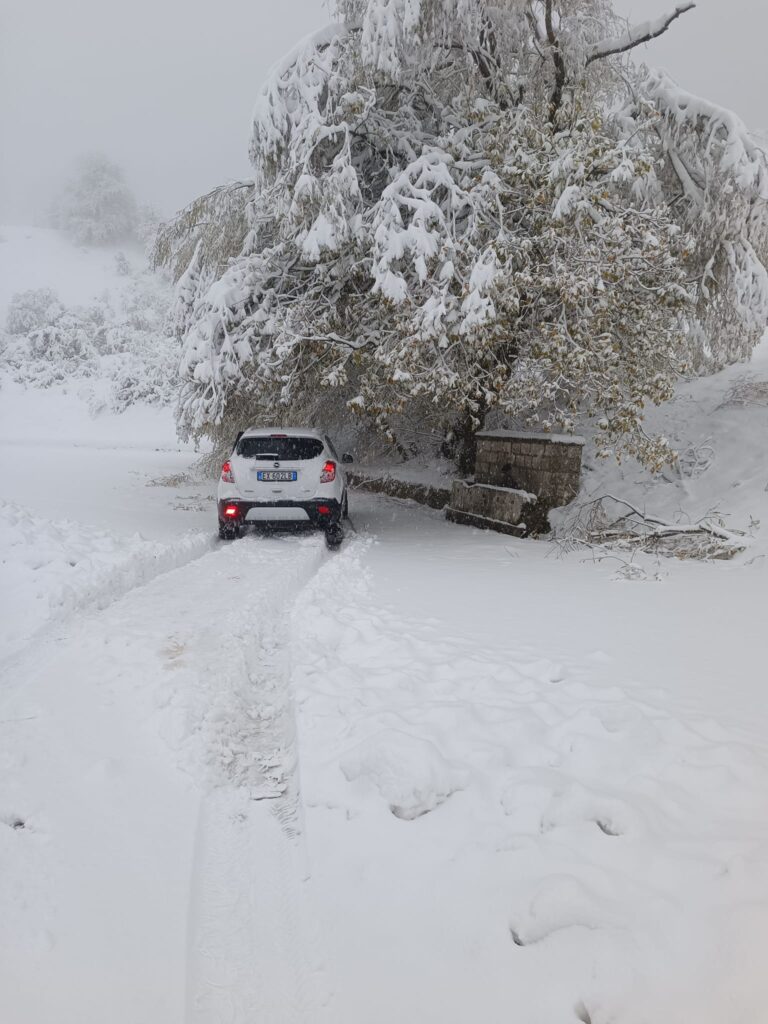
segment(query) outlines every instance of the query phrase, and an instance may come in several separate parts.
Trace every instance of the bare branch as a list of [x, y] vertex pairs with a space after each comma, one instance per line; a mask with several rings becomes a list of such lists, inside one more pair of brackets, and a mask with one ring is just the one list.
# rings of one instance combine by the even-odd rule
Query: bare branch
[[653, 21], [647, 21], [630, 27], [620, 36], [603, 40], [593, 47], [586, 61], [587, 65], [593, 61], [630, 50], [663, 34], [669, 27], [673, 21], [696, 6], [694, 1], [676, 5], [674, 10]]

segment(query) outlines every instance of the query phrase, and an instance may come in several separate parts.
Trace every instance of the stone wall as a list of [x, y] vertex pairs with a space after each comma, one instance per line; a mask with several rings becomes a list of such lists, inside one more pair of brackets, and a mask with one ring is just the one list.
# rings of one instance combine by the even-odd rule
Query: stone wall
[[446, 510], [446, 517], [453, 522], [485, 528], [524, 537], [528, 532], [542, 532], [541, 518], [536, 496], [524, 491], [483, 484], [468, 484], [463, 481], [454, 481], [452, 488], [450, 504]]
[[537, 496], [541, 505], [549, 509], [565, 505], [576, 497], [580, 484], [583, 438], [569, 435], [521, 433], [501, 430], [481, 432], [477, 436], [477, 455], [475, 471], [475, 482], [531, 492]]
[[412, 500], [432, 508], [441, 510], [449, 503], [451, 491], [447, 488], [442, 488], [431, 485], [408, 481], [404, 481], [392, 476], [375, 476], [356, 469], [345, 474], [350, 487], [375, 493], [382, 493], [391, 497], [402, 499]]
[[454, 481], [451, 490], [386, 475], [375, 475], [357, 468], [346, 474], [350, 487], [417, 501], [436, 509], [446, 508], [446, 516], [452, 521], [521, 536], [542, 534], [549, 531], [548, 513], [551, 509], [569, 503], [579, 491], [583, 438], [566, 435], [531, 434], [502, 431], [490, 431], [477, 434], [477, 454], [475, 482]]

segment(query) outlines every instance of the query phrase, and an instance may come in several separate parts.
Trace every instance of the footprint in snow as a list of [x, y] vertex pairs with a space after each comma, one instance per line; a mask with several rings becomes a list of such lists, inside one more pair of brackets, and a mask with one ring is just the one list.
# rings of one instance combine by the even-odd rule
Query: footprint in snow
[[611, 837], [617, 837], [622, 835], [622, 832], [615, 828], [610, 822], [596, 819], [595, 823], [602, 833]]
[[585, 885], [573, 876], [561, 875], [544, 880], [526, 909], [520, 908], [508, 926], [510, 936], [516, 946], [524, 947], [542, 941], [559, 932], [572, 928], [593, 931], [613, 927], [614, 917], [609, 903], [602, 898], [601, 894]]
[[27, 827], [24, 819], [16, 815], [12, 815], [8, 816], [4, 815], [0, 817], [0, 822], [10, 828], [16, 831], [24, 830]]

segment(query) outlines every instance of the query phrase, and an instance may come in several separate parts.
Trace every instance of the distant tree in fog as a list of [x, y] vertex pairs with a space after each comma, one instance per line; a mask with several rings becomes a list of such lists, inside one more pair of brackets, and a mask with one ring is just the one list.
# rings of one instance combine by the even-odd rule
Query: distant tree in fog
[[134, 238], [138, 224], [138, 212], [135, 198], [125, 181], [120, 167], [102, 155], [94, 154], [81, 159], [75, 175], [55, 200], [51, 214], [51, 224], [65, 233], [78, 244], [103, 245]]

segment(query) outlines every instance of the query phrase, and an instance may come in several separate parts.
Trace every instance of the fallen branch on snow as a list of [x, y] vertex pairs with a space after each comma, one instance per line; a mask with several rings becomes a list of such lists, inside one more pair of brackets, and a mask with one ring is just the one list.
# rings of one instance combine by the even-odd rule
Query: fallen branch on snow
[[681, 558], [714, 559], [727, 559], [744, 550], [748, 544], [742, 532], [726, 530], [719, 515], [714, 511], [694, 522], [670, 522], [643, 511], [629, 501], [607, 494], [579, 506], [574, 514], [558, 532], [556, 539], [566, 549], [580, 547], [607, 547], [625, 550], [639, 550]]
[[720, 409], [734, 407], [768, 406], [768, 381], [756, 379], [752, 374], [745, 374], [738, 378], [725, 395], [722, 402], [717, 408]]

